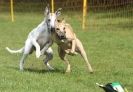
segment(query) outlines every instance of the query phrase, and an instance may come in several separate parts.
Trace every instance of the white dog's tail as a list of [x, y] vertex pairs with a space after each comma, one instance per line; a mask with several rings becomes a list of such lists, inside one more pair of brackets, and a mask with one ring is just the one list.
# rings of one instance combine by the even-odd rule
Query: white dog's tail
[[105, 86], [98, 83], [95, 84], [102, 88], [105, 87]]
[[25, 48], [22, 48], [18, 50], [13, 50], [7, 47], [5, 49], [12, 54], [15, 53], [22, 53], [24, 49]]

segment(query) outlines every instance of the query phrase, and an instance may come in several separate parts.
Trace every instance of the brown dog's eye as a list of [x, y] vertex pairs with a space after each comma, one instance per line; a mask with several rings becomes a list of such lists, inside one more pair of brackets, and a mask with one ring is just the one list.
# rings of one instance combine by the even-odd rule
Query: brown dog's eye
[[56, 30], [59, 30], [59, 28], [56, 28]]
[[65, 27], [62, 29], [65, 30]]

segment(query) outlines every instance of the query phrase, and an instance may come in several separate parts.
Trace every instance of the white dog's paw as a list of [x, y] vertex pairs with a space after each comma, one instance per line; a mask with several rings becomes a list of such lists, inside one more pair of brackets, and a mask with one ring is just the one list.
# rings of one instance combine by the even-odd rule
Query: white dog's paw
[[25, 70], [23, 68], [23, 66], [24, 65], [20, 64], [20, 71], [21, 71]]
[[48, 69], [52, 71], [53, 70], [55, 70], [53, 67], [49, 66], [48, 65]]
[[40, 51], [36, 51], [36, 57], [39, 58], [41, 54], [41, 52]]
[[54, 68], [49, 65], [51, 64], [47, 63], [46, 65], [49, 70], [54, 70]]

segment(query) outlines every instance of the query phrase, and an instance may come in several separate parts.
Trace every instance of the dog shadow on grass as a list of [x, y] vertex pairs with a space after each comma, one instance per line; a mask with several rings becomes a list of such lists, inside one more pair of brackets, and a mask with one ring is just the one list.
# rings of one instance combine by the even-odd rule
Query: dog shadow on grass
[[64, 74], [65, 72], [65, 70], [61, 70], [56, 68], [54, 70], [42, 69], [29, 68], [25, 68], [23, 69], [25, 70], [21, 71], [20, 70], [18, 67], [8, 66], [8, 68], [18, 71], [23, 72], [27, 72], [38, 73], [43, 73], [41, 74], [50, 73], [59, 73]]
[[37, 69], [36, 69], [27, 68], [23, 70], [27, 72], [42, 73], [61, 73], [61, 74], [65, 73], [64, 70], [54, 69], [55, 70], [42, 69], [41, 70]]

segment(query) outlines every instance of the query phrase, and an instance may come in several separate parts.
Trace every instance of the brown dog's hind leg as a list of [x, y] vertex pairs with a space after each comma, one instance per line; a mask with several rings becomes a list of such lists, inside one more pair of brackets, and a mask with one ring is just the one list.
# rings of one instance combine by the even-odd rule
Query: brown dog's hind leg
[[84, 59], [90, 72], [93, 73], [93, 70], [89, 62], [86, 54], [85, 51], [81, 51], [80, 55], [81, 53], [81, 55]]
[[66, 72], [68, 73], [71, 72], [70, 64], [68, 60], [67, 60], [65, 56], [66, 54], [64, 50], [62, 50], [59, 46], [58, 48], [58, 53], [60, 58], [64, 61], [67, 66]]
[[93, 70], [89, 62], [85, 51], [81, 42], [77, 39], [78, 45], [77, 43], [78, 47], [77, 45], [78, 49], [78, 53], [82, 56], [85, 61], [90, 72], [91, 73], [93, 73]]

